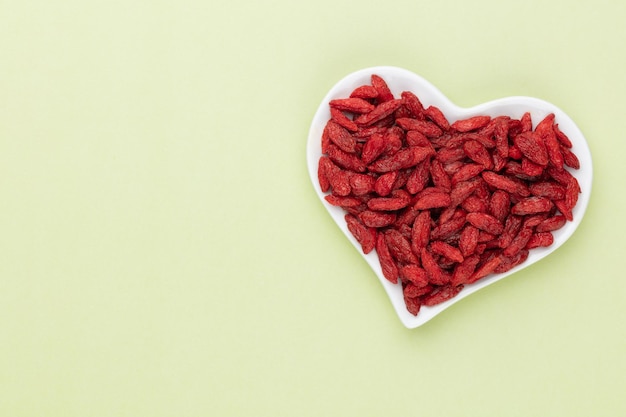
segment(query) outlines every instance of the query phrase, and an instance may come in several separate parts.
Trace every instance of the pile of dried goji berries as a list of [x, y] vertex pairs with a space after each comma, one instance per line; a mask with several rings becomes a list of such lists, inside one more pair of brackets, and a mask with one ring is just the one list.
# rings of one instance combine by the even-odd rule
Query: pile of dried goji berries
[[371, 75], [371, 84], [359, 86], [348, 97], [330, 100], [330, 116], [321, 139], [322, 155], [318, 168], [319, 183], [327, 201], [344, 209], [347, 226], [366, 254], [376, 250], [385, 277], [392, 283], [401, 283], [408, 312], [417, 315], [422, 305], [431, 306], [456, 296], [463, 287], [494, 273], [503, 273], [525, 261], [530, 249], [552, 245], [554, 231], [573, 219], [572, 211], [581, 192], [578, 181], [567, 169], [579, 169], [579, 161], [571, 149], [572, 143], [556, 124], [554, 114], [550, 114], [534, 126], [529, 112], [519, 118], [479, 115], [450, 123], [440, 109], [434, 106], [425, 107], [414, 93], [405, 91], [396, 99], [382, 77]]

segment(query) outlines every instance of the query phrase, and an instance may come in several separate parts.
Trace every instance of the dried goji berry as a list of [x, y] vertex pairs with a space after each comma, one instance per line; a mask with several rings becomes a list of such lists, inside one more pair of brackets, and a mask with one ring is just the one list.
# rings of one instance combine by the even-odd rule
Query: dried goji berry
[[537, 182], [530, 185], [529, 189], [532, 195], [546, 197], [552, 200], [556, 200], [565, 198], [565, 187], [553, 181], [543, 181], [541, 182]]
[[364, 99], [353, 97], [354, 98], [337, 99], [331, 100], [329, 103], [330, 107], [345, 111], [356, 113], [366, 113], [370, 112], [375, 109], [374, 105]]
[[442, 136], [443, 132], [439, 126], [434, 123], [429, 121], [410, 118], [400, 118], [395, 121], [399, 126], [408, 131], [414, 130], [419, 132], [430, 138]]
[[545, 134], [544, 139], [549, 158], [550, 163], [558, 169], [562, 169], [564, 164], [564, 154], [561, 150], [561, 146], [559, 143], [555, 133], [551, 125], [549, 129]]
[[326, 165], [325, 172], [330, 185], [331, 190], [333, 195], [342, 196], [347, 196], [351, 194], [350, 179], [351, 175], [349, 171], [342, 170], [331, 162], [331, 163]]
[[394, 229], [388, 229], [385, 234], [386, 242], [392, 257], [402, 264], [418, 264], [418, 259], [412, 251], [410, 242], [398, 231]]
[[442, 163], [435, 159], [431, 162], [430, 169], [431, 178], [435, 186], [447, 190], [451, 190], [451, 181], [444, 169]]
[[489, 210], [490, 214], [503, 223], [509, 213], [510, 209], [510, 199], [509, 194], [504, 191], [500, 190], [495, 190], [491, 196], [489, 203]]
[[580, 163], [577, 156], [568, 148], [564, 146], [560, 146], [560, 150], [563, 158], [563, 162], [565, 165], [574, 169], [579, 169], [580, 167]]
[[538, 232], [536, 233], [532, 234], [525, 247], [527, 250], [539, 247], [546, 247], [552, 245], [554, 240], [553, 236], [551, 232]]
[[460, 234], [458, 246], [463, 256], [466, 257], [474, 253], [475, 250], [478, 243], [479, 234], [479, 230], [475, 227], [468, 223], [463, 229]]
[[564, 215], [555, 215], [544, 220], [536, 226], [535, 231], [538, 232], [548, 232], [558, 230], [566, 224], [567, 220]]
[[401, 128], [395, 126], [390, 128], [386, 131], [384, 135], [385, 145], [385, 154], [390, 155], [395, 153], [399, 151], [403, 146], [403, 139], [404, 133]]
[[387, 244], [384, 234], [378, 232], [375, 247], [376, 252], [378, 256], [382, 271], [384, 277], [392, 283], [395, 284], [398, 282], [398, 269], [395, 262], [392, 257]]
[[413, 251], [416, 255], [420, 255], [423, 248], [425, 248], [428, 244], [430, 239], [431, 223], [430, 211], [421, 211], [416, 217], [414, 221], [412, 226], [411, 241], [411, 247]]
[[532, 118], [530, 113], [529, 112], [525, 112], [520, 119], [521, 127], [521, 132], [519, 133], [527, 132], [532, 130]]
[[353, 90], [350, 95], [351, 98], [372, 99], [376, 98], [378, 96], [378, 92], [373, 86], [369, 85], [361, 85]]
[[471, 180], [458, 182], [454, 185], [450, 193], [451, 205], [456, 206], [460, 205], [461, 203], [479, 188], [480, 184], [480, 180], [476, 179]]
[[371, 75], [371, 83], [372, 87], [374, 87], [378, 94], [377, 97], [380, 102], [386, 102], [394, 99], [393, 93], [390, 91], [389, 87], [386, 82], [383, 78], [375, 74]]
[[453, 286], [457, 286], [461, 284], [466, 284], [469, 280], [476, 268], [476, 267], [480, 261], [480, 256], [476, 254], [467, 257], [460, 263], [455, 266], [452, 276], [451, 283], [449, 283]]
[[362, 247], [363, 253], [367, 254], [371, 252], [374, 248], [376, 243], [376, 238], [377, 234], [375, 229], [366, 226], [355, 216], [351, 214], [346, 214], [345, 218], [347, 225], [348, 230], [349, 230]]
[[430, 168], [429, 160], [427, 159], [422, 162], [417, 164], [410, 174], [407, 180], [406, 187], [407, 191], [412, 194], [416, 194], [424, 189], [428, 182], [430, 178]]
[[426, 210], [436, 208], [446, 207], [450, 206], [451, 202], [451, 198], [449, 194], [443, 191], [442, 192], [428, 193], [422, 193], [417, 200], [413, 206], [414, 209], [419, 210]]
[[466, 181], [477, 177], [485, 168], [485, 166], [481, 164], [470, 163], [466, 163], [458, 169], [451, 179], [451, 183], [455, 184], [459, 182]]
[[[400, 277], [403, 281], [408, 281], [417, 287], [420, 288], [427, 286], [429, 282], [428, 276], [425, 270], [416, 264], [408, 264], [403, 266], [399, 269], [399, 273]], [[423, 295], [416, 292], [413, 296]]]
[[439, 108], [431, 105], [424, 110], [425, 117], [429, 119], [435, 123], [438, 127], [445, 131], [450, 128], [450, 124], [445, 116]]
[[[457, 147], [449, 147], [443, 148], [438, 151], [436, 155], [436, 159], [445, 164], [465, 160], [466, 156], [465, 152], [461, 146]], [[414, 131], [408, 132], [410, 133]]]
[[370, 111], [363, 114], [354, 119], [355, 123], [360, 126], [367, 126], [379, 121], [390, 115], [402, 105], [404, 101], [394, 99], [380, 104], [374, 108]]
[[554, 207], [553, 202], [549, 199], [545, 197], [533, 196], [521, 200], [517, 203], [511, 208], [511, 213], [517, 215], [525, 215], [546, 212], [550, 211]]
[[328, 155], [331, 160], [336, 164], [345, 169], [357, 172], [366, 172], [366, 166], [357, 155], [353, 153], [349, 153], [342, 150], [336, 145], [330, 144], [328, 147]]
[[502, 233], [504, 229], [504, 227], [500, 221], [494, 217], [489, 214], [485, 213], [467, 213], [466, 219], [469, 223], [478, 229], [485, 231], [489, 233], [498, 235]]
[[515, 255], [511, 257], [507, 257], [502, 255], [501, 258], [502, 262], [494, 269], [493, 273], [503, 273], [508, 271], [525, 261], [528, 258], [529, 252], [528, 250], [521, 250]]
[[346, 129], [352, 132], [356, 132], [358, 130], [358, 126], [339, 109], [331, 106], [330, 111], [331, 119]]
[[426, 306], [431, 306], [436, 305], [453, 298], [463, 289], [463, 285], [451, 286], [453, 285], [443, 285], [445, 286], [438, 287], [431, 293], [421, 298], [422, 304]]
[[418, 315], [421, 308], [421, 302], [419, 297], [409, 297], [405, 296], [404, 299], [405, 304], [409, 313], [415, 316], [417, 316]]
[[339, 206], [344, 208], [361, 206], [362, 201], [357, 198], [352, 197], [338, 196], [333, 194], [329, 194], [325, 196], [325, 200], [330, 204], [335, 206]]
[[518, 234], [513, 239], [510, 245], [505, 248], [502, 253], [505, 256], [510, 257], [515, 255], [525, 247], [533, 233], [533, 230], [529, 228], [522, 228]]
[[547, 165], [549, 161], [547, 150], [543, 138], [533, 132], [526, 132], [518, 135], [514, 138], [514, 142], [523, 155], [532, 161], [543, 166]]
[[554, 123], [553, 128], [554, 132], [560, 144], [567, 148], [572, 148], [573, 146], [572, 142], [570, 140], [567, 135], [560, 130], [558, 123]]
[[543, 172], [544, 166], [537, 164], [526, 157], [523, 157], [521, 164], [522, 171], [529, 177], [539, 177]]
[[461, 217], [457, 217], [453, 218], [447, 222], [433, 228], [431, 232], [431, 238], [435, 240], [445, 240], [460, 232], [465, 224], [466, 222], [465, 216]]
[[394, 223], [397, 217], [395, 213], [384, 212], [368, 210], [363, 210], [359, 215], [359, 217], [364, 224], [369, 227], [380, 228], [388, 226]]
[[383, 136], [380, 133], [376, 133], [370, 136], [370, 137], [365, 143], [362, 150], [361, 157], [362, 163], [366, 165], [369, 164], [375, 160], [381, 155], [382, 155], [386, 148], [386, 144]]
[[404, 91], [401, 93], [401, 97], [405, 105], [410, 111], [416, 119], [424, 119], [424, 108], [421, 102], [417, 96], [413, 93], [409, 91]]
[[482, 115], [478, 115], [466, 119], [458, 120], [451, 124], [451, 128], [459, 132], [467, 132], [477, 130], [485, 126], [490, 122], [491, 118], [490, 116]]
[[502, 262], [502, 258], [499, 256], [495, 256], [488, 260], [483, 264], [478, 266], [477, 268], [466, 282], [467, 284], [473, 283], [481, 279], [494, 272], [494, 271]]
[[350, 177], [350, 182], [351, 193], [356, 196], [363, 196], [368, 194], [374, 191], [374, 186], [376, 179], [372, 175], [356, 173], [353, 173]]
[[413, 167], [433, 154], [432, 149], [421, 147], [412, 147], [403, 149], [394, 154], [379, 158], [369, 165], [368, 168], [371, 172], [382, 173]]
[[482, 177], [490, 186], [509, 192], [507, 193], [516, 194], [525, 197], [530, 195], [530, 190], [529, 192], [528, 187], [521, 182], [509, 177], [503, 175], [497, 174], [491, 171], [485, 171], [482, 173]]
[[442, 241], [434, 241], [430, 243], [430, 249], [432, 253], [443, 256], [452, 261], [457, 262], [462, 262], [464, 258], [460, 250], [457, 248], [449, 244]]
[[386, 196], [390, 194], [393, 189], [393, 186], [398, 176], [399, 171], [395, 170], [397, 171], [392, 171], [385, 173], [381, 175], [375, 180], [374, 187], [374, 191], [380, 196]]
[[328, 132], [328, 136], [331, 142], [338, 146], [342, 151], [350, 153], [354, 153], [356, 149], [356, 140], [347, 129], [342, 126], [334, 121], [335, 120], [330, 120], [327, 125]]
[[402, 190], [394, 190], [389, 197], [385, 197], [371, 198], [367, 203], [368, 208], [375, 211], [392, 211], [401, 209], [409, 205], [411, 201], [409, 194]]
[[488, 212], [489, 208], [488, 203], [485, 199], [475, 195], [471, 195], [462, 202], [461, 206], [465, 211], [469, 213], [476, 212]]
[[329, 163], [333, 164], [327, 156], [322, 156], [318, 162], [318, 180], [322, 192], [327, 192], [330, 188], [330, 183], [327, 172]]
[[423, 269], [427, 272], [430, 283], [436, 285], [444, 285], [450, 282], [451, 278], [450, 274], [442, 269], [436, 261], [432, 254], [424, 247], [421, 252], [421, 260]]

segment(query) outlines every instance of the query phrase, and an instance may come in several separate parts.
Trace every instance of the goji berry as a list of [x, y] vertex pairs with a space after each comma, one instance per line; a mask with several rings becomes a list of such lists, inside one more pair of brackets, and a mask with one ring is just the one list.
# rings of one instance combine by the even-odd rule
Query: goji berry
[[422, 305], [431, 306], [439, 304], [455, 297], [462, 289], [464, 285], [451, 286], [453, 285], [445, 285], [435, 289], [434, 291], [427, 295], [421, 298]]
[[373, 86], [369, 85], [361, 85], [353, 90], [350, 95], [350, 98], [359, 98], [368, 100], [369, 99], [373, 99], [378, 97], [378, 91]]
[[454, 262], [462, 262], [464, 258], [460, 250], [457, 248], [445, 242], [441, 241], [433, 241], [430, 245], [430, 249], [432, 253], [443, 256], [450, 260]]
[[355, 123], [360, 126], [367, 126], [379, 121], [390, 115], [402, 105], [403, 101], [394, 99], [380, 104], [371, 110], [368, 111], [354, 119]]
[[479, 229], [478, 229], [470, 224], [467, 224], [463, 229], [460, 234], [458, 246], [463, 256], [466, 257], [474, 253], [478, 243], [479, 233]]
[[482, 230], [495, 235], [499, 235], [504, 231], [504, 227], [498, 219], [494, 217], [489, 214], [485, 213], [475, 212], [477, 213], [467, 213], [466, 219], [469, 223], [478, 229]]
[[413, 251], [416, 255], [420, 255], [423, 248], [425, 248], [428, 244], [430, 239], [431, 225], [431, 219], [429, 211], [421, 211], [416, 217], [414, 221], [412, 226], [411, 241], [411, 247]]
[[420, 132], [428, 138], [433, 138], [441, 136], [443, 132], [439, 126], [434, 123], [429, 121], [410, 118], [400, 118], [395, 121], [399, 126], [405, 130], [409, 131], [414, 130]]
[[463, 201], [471, 195], [479, 188], [481, 183], [479, 179], [471, 179], [473, 180], [464, 181], [456, 183], [453, 187], [450, 193], [451, 205], [456, 206], [460, 205]]
[[363, 210], [359, 215], [359, 217], [364, 224], [369, 227], [378, 228], [382, 228], [390, 225], [394, 223], [397, 217], [395, 213], [384, 212], [368, 210]]
[[383, 197], [389, 195], [393, 189], [394, 184], [399, 174], [399, 171], [393, 171], [387, 172], [379, 176], [375, 181], [374, 186], [374, 190], [376, 194]]
[[424, 110], [425, 117], [429, 119], [435, 123], [439, 128], [445, 131], [449, 130], [450, 126], [449, 122], [445, 116], [439, 108], [431, 105]]
[[380, 102], [385, 102], [393, 100], [394, 96], [386, 82], [383, 78], [375, 74], [371, 75], [371, 81], [372, 87], [374, 87], [378, 94], [377, 97]]
[[537, 232], [532, 235], [526, 244], [525, 249], [530, 250], [539, 247], [546, 247], [552, 245], [554, 240], [553, 236], [551, 232]]
[[469, 283], [470, 278], [474, 272], [477, 266], [480, 261], [480, 257], [478, 254], [474, 254], [467, 257], [460, 263], [455, 266], [451, 281], [451, 285], [456, 286]]
[[348, 130], [352, 132], [356, 132], [358, 130], [358, 126], [339, 109], [331, 106], [330, 111], [331, 119], [338, 124]]
[[415, 118], [420, 119], [424, 119], [424, 108], [421, 102], [417, 96], [413, 93], [409, 91], [404, 91], [401, 93], [401, 97], [406, 107], [408, 108]]
[[378, 256], [382, 272], [384, 277], [389, 281], [394, 284], [398, 283], [398, 269], [395, 262], [392, 257], [387, 244], [384, 234], [378, 233], [376, 238], [375, 249]]
[[426, 210], [436, 208], [446, 207], [450, 206], [451, 202], [451, 198], [449, 194], [444, 191], [439, 192], [431, 193], [422, 193], [417, 200], [413, 206], [414, 209], [419, 210]]
[[459, 132], [468, 132], [472, 131], [477, 130], [485, 126], [491, 121], [491, 117], [487, 116], [480, 115], [456, 121], [451, 124], [451, 128]]
[[451, 180], [448, 176], [443, 167], [442, 163], [435, 159], [431, 163], [430, 167], [430, 171], [431, 177], [435, 187], [438, 187], [449, 191], [451, 188]]
[[547, 165], [549, 161], [548, 153], [543, 138], [533, 132], [526, 132], [516, 136], [514, 139], [515, 144], [524, 156], [541, 166]]
[[476, 270], [473, 273], [468, 279], [465, 283], [469, 284], [473, 283], [481, 279], [494, 272], [494, 271], [502, 262], [502, 258], [499, 256], [495, 256], [488, 260], [483, 264], [478, 266]]
[[461, 166], [451, 178], [451, 183], [456, 184], [460, 182], [469, 180], [477, 177], [485, 168], [485, 166], [481, 164], [470, 163], [466, 163]]
[[383, 197], [371, 198], [367, 203], [368, 208], [375, 211], [393, 211], [401, 209], [407, 206], [412, 202], [408, 193], [402, 190], [394, 190], [389, 197]]
[[489, 210], [490, 214], [500, 221], [502, 224], [510, 212], [510, 199], [509, 194], [501, 190], [495, 190], [491, 196], [489, 203]]
[[351, 193], [356, 196], [364, 196], [369, 194], [374, 191], [374, 187], [376, 180], [372, 175], [356, 173], [353, 173], [350, 177], [350, 181], [349, 181]]
[[354, 97], [355, 98], [335, 99], [330, 101], [329, 104], [331, 108], [335, 108], [341, 110], [356, 113], [366, 113], [370, 112], [375, 109], [375, 106], [369, 102], [363, 99]]
[[367, 254], [373, 250], [375, 246], [377, 233], [374, 228], [370, 228], [366, 226], [355, 216], [351, 214], [346, 214], [345, 218], [347, 225], [348, 230], [352, 233], [355, 238], [360, 244], [364, 253]]
[[409, 313], [415, 316], [417, 316], [418, 315], [421, 308], [421, 302], [419, 297], [409, 297], [405, 296], [404, 299], [405, 304]]
[[553, 202], [549, 199], [545, 197], [532, 196], [524, 199], [515, 204], [511, 209], [511, 213], [517, 215], [526, 215], [538, 213], [547, 212], [551, 210], [553, 206]]
[[548, 218], [544, 220], [536, 226], [535, 231], [538, 232], [548, 232], [558, 230], [566, 224], [567, 220], [564, 215], [557, 215]]
[[419, 261], [412, 251], [410, 242], [396, 229], [388, 229], [385, 234], [386, 242], [392, 257], [402, 264], [415, 264]]
[[421, 260], [422, 266], [426, 272], [428, 276], [430, 283], [436, 285], [444, 285], [450, 282], [451, 278], [450, 274], [442, 269], [437, 262], [431, 253], [427, 248], [423, 248], [421, 252]]
[[[417, 287], [418, 289], [427, 286], [429, 282], [428, 276], [425, 270], [416, 264], [408, 264], [403, 266], [399, 269], [399, 273], [400, 277], [403, 281], [408, 281]], [[413, 296], [423, 295], [416, 292]]]
[[413, 167], [433, 154], [432, 149], [421, 147], [411, 147], [409, 148], [403, 149], [394, 154], [377, 159], [367, 167], [371, 172], [382, 173]]

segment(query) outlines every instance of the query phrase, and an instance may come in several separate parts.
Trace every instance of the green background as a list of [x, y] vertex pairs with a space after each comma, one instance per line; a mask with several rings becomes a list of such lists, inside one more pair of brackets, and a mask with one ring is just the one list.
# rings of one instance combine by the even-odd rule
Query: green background
[[[626, 219], [624, 118], [626, 89], [626, 3], [620, 0], [566, 1], [286, 1], [211, 2], [198, 0], [114, 1], [0, 1], [0, 416], [408, 416], [614, 416], [626, 414], [626, 316], [624, 266]], [[585, 219], [571, 239], [548, 258], [457, 303], [425, 326], [409, 331], [399, 322], [378, 280], [329, 217], [312, 188], [304, 161], [309, 122], [327, 90], [349, 72], [374, 65], [395, 65], [414, 71], [438, 86], [450, 99], [463, 107], [510, 95], [530, 95], [552, 102], [568, 113], [586, 135], [594, 160], [594, 189]]]

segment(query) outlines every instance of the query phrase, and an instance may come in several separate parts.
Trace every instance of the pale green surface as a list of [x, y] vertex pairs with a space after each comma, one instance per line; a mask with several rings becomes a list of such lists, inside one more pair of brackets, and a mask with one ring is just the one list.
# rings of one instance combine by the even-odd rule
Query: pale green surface
[[[40, 1], [0, 2], [0, 417], [91, 416], [614, 416], [626, 414], [626, 321], [624, 151], [626, 4], [622, 1], [411, 1], [219, 2], [194, 0], [126, 1]], [[587, 136], [595, 164], [594, 190], [585, 220], [571, 240], [549, 258], [458, 303], [424, 327], [408, 331], [400, 323], [375, 276], [328, 217], [311, 186], [304, 161], [308, 124], [325, 92], [348, 72], [374, 65], [397, 65], [421, 74], [462, 107], [509, 95], [531, 95], [553, 102], [571, 116]]]

